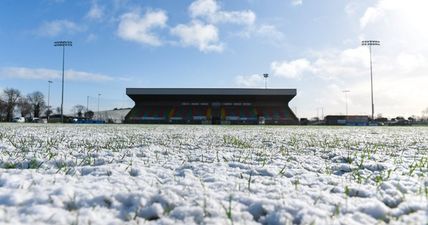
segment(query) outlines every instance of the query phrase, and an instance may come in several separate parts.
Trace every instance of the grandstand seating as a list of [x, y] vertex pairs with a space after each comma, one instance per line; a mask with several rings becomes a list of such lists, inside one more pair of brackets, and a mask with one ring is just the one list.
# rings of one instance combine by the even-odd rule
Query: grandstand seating
[[160, 123], [209, 124], [298, 124], [298, 119], [287, 105], [296, 95], [296, 89], [268, 89], [246, 88], [126, 88], [127, 95], [135, 102], [135, 106], [125, 118], [125, 121], [131, 123]]
[[[210, 122], [212, 118], [212, 108], [207, 105], [191, 105], [169, 106], [159, 106], [149, 105], [147, 106], [134, 107], [133, 111], [130, 114], [134, 122], [160, 123], [168, 121], [174, 123], [202, 123], [207, 121]], [[221, 121], [227, 121], [233, 124], [248, 123], [257, 124], [261, 116], [267, 124], [281, 123], [293, 119], [292, 112], [285, 107], [275, 106], [266, 106], [260, 107], [251, 105], [249, 106], [221, 106], [220, 110], [220, 114]]]
[[177, 106], [172, 108], [169, 114], [169, 119], [176, 120], [184, 120], [188, 121], [197, 120], [207, 120], [208, 118], [208, 106]]
[[229, 121], [238, 120], [257, 120], [257, 114], [255, 108], [251, 106], [238, 106], [240, 107], [234, 106], [226, 106], [221, 109], [224, 113], [222, 119], [225, 120], [231, 120]]

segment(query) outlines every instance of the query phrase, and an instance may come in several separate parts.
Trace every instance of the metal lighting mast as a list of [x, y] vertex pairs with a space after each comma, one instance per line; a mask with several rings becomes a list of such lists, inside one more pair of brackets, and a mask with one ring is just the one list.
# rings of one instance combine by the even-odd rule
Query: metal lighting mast
[[[324, 118], [324, 107], [320, 107], [316, 108], [317, 112], [317, 116], [318, 120], [323, 120]], [[319, 116], [319, 111], [321, 108], [321, 119]]]
[[380, 45], [380, 41], [374, 40], [365, 40], [367, 41], [362, 41], [362, 45], [364, 46], [368, 46], [369, 47], [370, 57], [370, 67], [371, 85], [371, 96], [372, 114], [372, 120], [374, 120], [374, 106], [373, 89], [373, 78], [372, 61], [372, 46], [378, 46]]
[[86, 112], [90, 111], [89, 110], [89, 96], [87, 96], [87, 102], [86, 107], [87, 105], [86, 109]]
[[321, 115], [323, 121], [324, 119], [324, 107], [321, 107]]
[[59, 46], [63, 48], [63, 53], [62, 70], [62, 88], [61, 105], [61, 121], [63, 124], [64, 120], [63, 110], [64, 94], [64, 73], [65, 55], [65, 47], [68, 46], [72, 47], [72, 42], [70, 41], [56, 41], [55, 43], [54, 41], [54, 46]]
[[50, 87], [52, 82], [53, 84], [53, 82], [49, 80], [48, 83], [48, 104], [47, 109], [48, 107], [47, 116], [47, 122], [49, 122], [50, 112], [51, 114], [50, 107]]
[[98, 113], [98, 120], [101, 118], [100, 113], [100, 108], [99, 110], [100, 102], [100, 98], [101, 94], [98, 94], [98, 111], [97, 109]]
[[344, 90], [341, 92], [345, 93], [345, 97], [346, 111], [346, 116], [348, 116], [348, 98], [347, 93], [351, 92], [348, 90]]
[[269, 76], [269, 74], [265, 73], [266, 74], [263, 74], [264, 79], [265, 77], [265, 89], [267, 89], [267, 79]]

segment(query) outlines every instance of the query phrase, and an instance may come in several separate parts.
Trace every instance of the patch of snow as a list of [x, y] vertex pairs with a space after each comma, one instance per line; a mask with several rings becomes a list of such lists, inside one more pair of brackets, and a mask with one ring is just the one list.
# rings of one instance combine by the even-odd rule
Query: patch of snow
[[169, 224], [173, 225], [190, 224], [262, 224], [266, 225], [287, 224], [417, 224], [425, 225], [428, 217], [428, 199], [425, 192], [428, 182], [426, 159], [428, 144], [428, 128], [422, 127], [401, 128], [379, 127], [326, 127], [240, 126], [112, 125], [0, 124], [0, 224]]

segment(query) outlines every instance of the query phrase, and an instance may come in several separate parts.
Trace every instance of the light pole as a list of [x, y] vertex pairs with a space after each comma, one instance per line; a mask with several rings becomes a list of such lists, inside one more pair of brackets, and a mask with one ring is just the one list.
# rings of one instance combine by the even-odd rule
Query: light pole
[[316, 108], [317, 112], [317, 115], [316, 117], [319, 121], [319, 108]]
[[49, 122], [50, 112], [51, 114], [50, 109], [50, 87], [53, 82], [49, 80], [48, 83], [48, 104], [47, 109], [48, 107], [47, 116], [47, 122]]
[[345, 93], [345, 97], [346, 111], [346, 116], [348, 116], [348, 100], [347, 93], [351, 92], [348, 90], [343, 90], [343, 93]]
[[88, 117], [89, 113], [88, 115], [89, 109], [89, 96], [87, 96], [87, 101], [86, 108], [85, 119], [88, 119]]
[[267, 80], [269, 76], [269, 74], [265, 73], [264, 72], [263, 76], [265, 79], [265, 89], [267, 89]]
[[321, 107], [321, 117], [323, 121], [324, 119], [324, 109], [325, 108]]
[[55, 43], [54, 41], [54, 46], [59, 46], [63, 48], [63, 52], [62, 69], [62, 88], [61, 105], [61, 121], [63, 124], [64, 120], [63, 110], [64, 94], [64, 73], [65, 55], [65, 47], [68, 46], [72, 47], [72, 42], [70, 41], [56, 41]]
[[89, 110], [89, 96], [87, 96], [87, 102], [86, 107], [87, 105], [86, 109], [86, 112], [90, 111]]
[[371, 87], [371, 99], [372, 117], [372, 121], [374, 118], [374, 105], [373, 88], [373, 78], [372, 61], [372, 46], [378, 46], [380, 45], [380, 41], [374, 40], [365, 40], [367, 41], [362, 41], [362, 45], [364, 46], [368, 46], [369, 47], [370, 57], [370, 69]]
[[98, 94], [98, 111], [97, 109], [98, 113], [97, 112], [98, 116], [98, 121], [100, 118], [100, 112], [99, 108], [100, 104], [100, 98], [101, 94]]
[[[324, 108], [323, 107], [319, 107], [315, 109], [317, 109], [317, 117], [319, 120], [323, 120], [324, 116]], [[321, 108], [321, 117], [319, 117], [319, 111]]]

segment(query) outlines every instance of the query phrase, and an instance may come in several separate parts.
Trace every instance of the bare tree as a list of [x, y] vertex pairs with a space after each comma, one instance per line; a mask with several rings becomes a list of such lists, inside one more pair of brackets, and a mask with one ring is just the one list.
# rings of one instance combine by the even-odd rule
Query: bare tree
[[20, 91], [16, 89], [10, 88], [8, 88], [3, 90], [3, 101], [6, 102], [6, 121], [7, 121], [11, 122], [13, 118], [13, 112], [21, 95]]
[[75, 105], [72, 110], [74, 114], [78, 116], [80, 118], [84, 117], [83, 116], [83, 113], [86, 107], [82, 105]]
[[426, 109], [422, 111], [422, 119], [428, 119], [428, 106]]
[[53, 112], [52, 109], [48, 108], [47, 108], [45, 112], [45, 114], [48, 118]]
[[25, 98], [21, 97], [18, 101], [17, 103], [17, 107], [19, 108], [22, 117], [26, 117], [31, 116], [32, 109], [32, 105], [30, 103], [27, 98]]
[[0, 122], [5, 120], [6, 115], [6, 111], [7, 105], [5, 101], [3, 101], [0, 97]]
[[84, 114], [84, 117], [87, 119], [92, 119], [94, 116], [94, 112], [89, 110], [90, 111], [86, 111]]
[[42, 112], [43, 112], [46, 106], [44, 99], [44, 95], [40, 91], [36, 91], [32, 93], [27, 95], [27, 98], [30, 103], [32, 107], [33, 115], [35, 117], [40, 117], [41, 113]]

